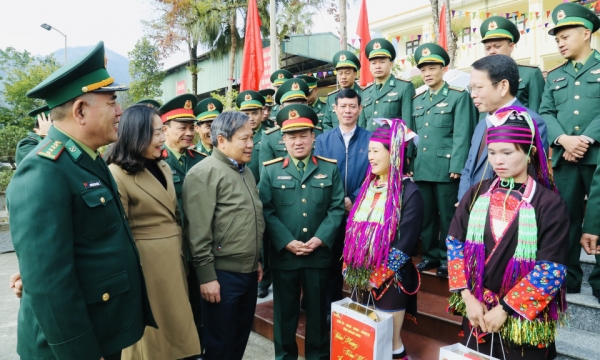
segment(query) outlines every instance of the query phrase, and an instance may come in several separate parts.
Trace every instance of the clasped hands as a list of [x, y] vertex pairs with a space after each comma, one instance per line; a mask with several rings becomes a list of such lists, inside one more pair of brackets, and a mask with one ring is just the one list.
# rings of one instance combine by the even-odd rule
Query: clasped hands
[[465, 289], [461, 293], [466, 306], [467, 316], [472, 326], [476, 328], [479, 327], [484, 333], [491, 333], [498, 332], [508, 318], [508, 313], [503, 309], [502, 305], [498, 305], [491, 310], [488, 310], [486, 306], [473, 295], [471, 294], [469, 290]]
[[308, 242], [304, 243], [300, 241], [296, 240], [292, 240], [291, 242], [287, 244], [285, 248], [289, 251], [299, 256], [303, 256], [311, 254], [315, 249], [323, 245], [323, 242], [319, 239], [313, 236]]
[[578, 162], [578, 158], [579, 159], [583, 158], [588, 149], [590, 145], [589, 141], [582, 136], [573, 135], [575, 136], [561, 135], [557, 141], [564, 149], [563, 157], [568, 161], [573, 162]]

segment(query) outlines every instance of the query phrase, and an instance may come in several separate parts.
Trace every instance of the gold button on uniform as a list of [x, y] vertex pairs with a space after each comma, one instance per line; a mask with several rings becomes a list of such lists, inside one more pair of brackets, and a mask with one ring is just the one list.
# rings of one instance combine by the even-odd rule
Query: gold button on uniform
[[378, 104], [380, 102], [378, 100], [374, 103]]
[[428, 109], [427, 114], [430, 114], [430, 111]]
[[309, 230], [307, 228], [303, 228], [303, 232], [307, 232]]
[[452, 156], [449, 154], [447, 154], [446, 157], [449, 158]]
[[579, 131], [580, 129], [580, 127], [579, 126], [575, 126], [574, 129], [574, 130]]
[[304, 189], [305, 187], [306, 189], [306, 185], [304, 183], [301, 187]]
[[377, 114], [377, 111], [374, 111], [374, 114]]
[[444, 111], [442, 109], [441, 114], [444, 114]]
[[104, 293], [102, 296], [102, 300], [106, 302], [107, 301], [109, 300], [110, 296], [108, 293]]
[[302, 202], [305, 203], [306, 203], [306, 199], [302, 199]]
[[373, 125], [376, 125], [376, 122], [373, 122]]
[[575, 85], [580, 85], [580, 83], [581, 82], [577, 81], [576, 80]]
[[580, 99], [580, 97], [581, 96], [577, 95], [574, 97], [576, 100]]
[[424, 153], [427, 149], [425, 148], [423, 148]]
[[306, 217], [307, 217], [307, 213], [303, 213], [303, 216]]
[[319, 186], [324, 187], [324, 184], [322, 183], [319, 184], [321, 185]]
[[578, 115], [579, 113], [578, 109], [577, 111], [576, 109], [574, 112], [575, 115]]
[[426, 135], [425, 134], [424, 139], [427, 139], [429, 137]]
[[285, 185], [282, 185], [281, 188], [284, 189], [285, 189]]
[[427, 123], [425, 123], [425, 126], [429, 126], [429, 124]]
[[561, 87], [557, 85], [555, 88], [555, 89], [559, 89]]
[[100, 201], [103, 205], [106, 201], [104, 197], [100, 197]]

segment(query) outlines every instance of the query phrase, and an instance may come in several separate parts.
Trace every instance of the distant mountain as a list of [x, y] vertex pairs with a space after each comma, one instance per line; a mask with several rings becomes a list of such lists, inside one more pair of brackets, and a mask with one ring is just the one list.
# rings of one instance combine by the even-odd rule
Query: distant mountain
[[[124, 56], [106, 48], [106, 56], [108, 60], [108, 73], [114, 78], [116, 82], [123, 84], [128, 84], [131, 79], [129, 72], [129, 60]], [[73, 61], [82, 56], [94, 46], [84, 46], [80, 47], [67, 47], [68, 62]], [[57, 61], [62, 64], [64, 63], [64, 49], [60, 49], [52, 53]]]

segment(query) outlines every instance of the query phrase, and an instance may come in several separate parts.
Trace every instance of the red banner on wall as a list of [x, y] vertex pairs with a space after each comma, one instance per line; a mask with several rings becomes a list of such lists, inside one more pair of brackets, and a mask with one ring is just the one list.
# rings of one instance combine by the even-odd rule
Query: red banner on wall
[[185, 80], [181, 80], [176, 83], [176, 95], [181, 95], [186, 93], [186, 82]]
[[263, 54], [264, 68], [263, 74], [260, 80], [260, 89], [271, 88], [270, 76], [271, 74], [271, 60], [270, 47], [268, 47], [261, 49], [263, 50]]

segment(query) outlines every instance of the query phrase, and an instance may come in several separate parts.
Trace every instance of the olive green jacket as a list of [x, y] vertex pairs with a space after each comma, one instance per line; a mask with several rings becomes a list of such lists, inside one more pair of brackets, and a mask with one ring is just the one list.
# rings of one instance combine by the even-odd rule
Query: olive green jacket
[[545, 83], [541, 70], [536, 66], [520, 65], [518, 66], [519, 74], [519, 85], [516, 97], [523, 105], [525, 107], [538, 113], [540, 107]]
[[[272, 269], [291, 270], [302, 268], [328, 268], [331, 264], [332, 250], [337, 231], [344, 216], [344, 191], [336, 161], [312, 156], [307, 165], [302, 177], [289, 156], [266, 163], [259, 186], [259, 192], [262, 203], [266, 225], [271, 241], [269, 249], [269, 261]], [[325, 244], [306, 256], [298, 256], [284, 248], [294, 239], [306, 243], [313, 237], [320, 239]]]
[[413, 121], [415, 125], [415, 131], [419, 136], [414, 162], [414, 181], [451, 182], [450, 173], [461, 174], [467, 159], [472, 135], [478, 120], [478, 113], [472, 101], [468, 92], [460, 88], [451, 87], [446, 82], [430, 102], [429, 91], [416, 96], [414, 100]]
[[[335, 112], [334, 106], [335, 104], [335, 98], [338, 92], [343, 89], [340, 88], [329, 93], [326, 100], [326, 106], [323, 112], [324, 112], [322, 127], [325, 132], [330, 130], [339, 126], [339, 121]], [[359, 84], [355, 83], [352, 88], [362, 97], [363, 95], [363, 91]]]
[[15, 162], [17, 167], [23, 159], [44, 139], [33, 132], [28, 132], [27, 137], [21, 139], [17, 145], [15, 158]]
[[363, 108], [358, 120], [358, 125], [370, 131], [373, 131], [380, 126], [373, 121], [374, 118], [385, 118], [390, 119], [399, 118], [404, 120], [409, 128], [413, 129], [412, 118], [412, 100], [415, 95], [415, 89], [412, 82], [391, 76], [383, 86], [381, 90], [377, 90], [378, 85], [372, 84], [363, 90], [362, 102]]
[[576, 72], [571, 61], [566, 62], [548, 73], [539, 113], [547, 124], [548, 130], [548, 141], [552, 149], [552, 165], [555, 167], [567, 161], [563, 157], [564, 148], [554, 142], [561, 135], [584, 135], [596, 141], [590, 146], [582, 159], [578, 159], [577, 164], [586, 165], [595, 165], [599, 154], [600, 130], [600, 79], [600, 53], [595, 51], [580, 70]]
[[20, 164], [7, 190], [7, 203], [10, 214], [12, 238], [19, 263], [24, 289], [19, 311], [17, 331], [17, 351], [22, 359], [37, 359], [96, 360], [134, 344], [141, 338], [147, 325], [156, 327], [150, 308], [138, 252], [119, 198], [118, 188], [106, 164], [99, 156], [94, 160], [73, 140], [52, 126], [45, 139]]

